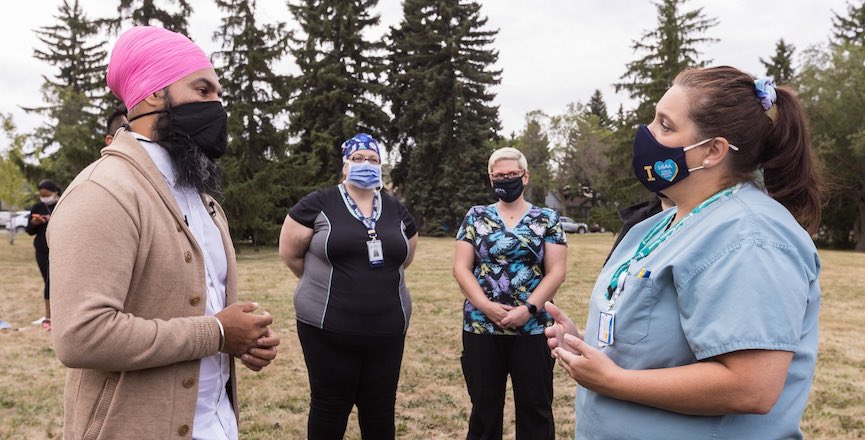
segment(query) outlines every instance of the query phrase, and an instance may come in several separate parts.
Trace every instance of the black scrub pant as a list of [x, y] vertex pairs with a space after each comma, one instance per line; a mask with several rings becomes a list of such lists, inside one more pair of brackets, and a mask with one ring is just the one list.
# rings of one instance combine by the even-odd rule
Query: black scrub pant
[[510, 373], [514, 394], [516, 421], [516, 440], [551, 440], [556, 437], [552, 410], [554, 361], [544, 335], [525, 335], [507, 336], [476, 334], [464, 331], [461, 363], [472, 405], [472, 409], [469, 421], [468, 440], [501, 440], [503, 433], [503, 411], [507, 377]]
[[44, 281], [44, 299], [48, 300], [50, 291], [49, 274], [49, 254], [47, 250], [43, 251], [37, 248], [35, 252], [36, 261], [43, 279]]
[[350, 335], [332, 332], [298, 321], [298, 333], [308, 371], [311, 390], [311, 402], [308, 423], [308, 440], [343, 440], [349, 416], [354, 405], [358, 407], [358, 417], [362, 438], [369, 440], [390, 440], [395, 438], [395, 401], [404, 345], [405, 335], [381, 336]]

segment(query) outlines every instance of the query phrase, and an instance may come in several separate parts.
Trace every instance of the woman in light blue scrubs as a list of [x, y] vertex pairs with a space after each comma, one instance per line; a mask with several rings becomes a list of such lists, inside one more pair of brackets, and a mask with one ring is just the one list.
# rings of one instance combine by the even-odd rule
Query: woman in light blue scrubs
[[677, 205], [634, 226], [611, 256], [593, 288], [585, 334], [580, 338], [572, 321], [551, 304], [545, 306], [557, 322], [545, 332], [556, 359], [578, 383], [576, 403], [576, 438], [592, 439], [801, 439], [800, 422], [813, 380], [818, 339], [820, 260], [809, 234], [819, 225], [822, 187], [800, 103], [793, 92], [730, 67], [684, 70], [656, 106], [655, 120], [639, 129], [634, 142], [633, 170], [637, 178], [652, 192], [662, 192]]

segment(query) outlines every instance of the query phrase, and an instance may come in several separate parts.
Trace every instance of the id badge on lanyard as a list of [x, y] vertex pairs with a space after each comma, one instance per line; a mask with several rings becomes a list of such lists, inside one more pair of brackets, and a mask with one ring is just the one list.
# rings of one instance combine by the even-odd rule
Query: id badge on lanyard
[[374, 235], [370, 240], [366, 242], [367, 246], [369, 262], [370, 267], [374, 268], [382, 266], [384, 262], [383, 257], [382, 242], [378, 240]]
[[615, 340], [615, 312], [614, 307], [617, 300], [624, 289], [627, 270], [619, 275], [617, 286], [609, 302], [606, 310], [600, 310], [599, 315], [598, 334], [597, 336], [599, 347], [606, 347], [614, 344]]
[[368, 255], [369, 264], [371, 268], [376, 268], [384, 265], [382, 242], [378, 240], [375, 228], [376, 219], [378, 215], [380, 207], [380, 200], [378, 195], [374, 196], [371, 215], [369, 217], [365, 217], [359, 208], [357, 204], [351, 197], [343, 185], [340, 183], [340, 189], [351, 210], [353, 211], [357, 219], [366, 226], [369, 239], [366, 243]]
[[615, 310], [609, 310], [607, 311], [600, 311], [598, 334], [598, 341], [600, 348], [614, 344], [615, 316]]

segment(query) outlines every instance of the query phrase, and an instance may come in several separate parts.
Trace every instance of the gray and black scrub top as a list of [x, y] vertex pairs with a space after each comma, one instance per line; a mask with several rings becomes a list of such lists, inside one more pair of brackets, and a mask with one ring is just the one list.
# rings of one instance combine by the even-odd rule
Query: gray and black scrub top
[[374, 227], [382, 245], [384, 264], [378, 267], [370, 267], [367, 243], [370, 239], [366, 227], [354, 214], [337, 185], [318, 190], [306, 196], [290, 209], [289, 216], [300, 224], [315, 230], [305, 257], [304, 271], [296, 289], [294, 301], [297, 320], [336, 333], [370, 335], [397, 335], [406, 333], [410, 319], [412, 304], [404, 279], [404, 264], [408, 255], [408, 240], [417, 233], [416, 223], [405, 207], [396, 199], [380, 192], [380, 211]]

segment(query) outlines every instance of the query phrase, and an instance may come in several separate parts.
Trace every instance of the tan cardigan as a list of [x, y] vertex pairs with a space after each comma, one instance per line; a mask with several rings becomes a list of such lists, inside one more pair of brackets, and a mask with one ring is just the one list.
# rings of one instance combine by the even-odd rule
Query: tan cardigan
[[[70, 185], [58, 203], [48, 228], [54, 346], [60, 362], [69, 367], [64, 394], [64, 439], [160, 439], [190, 437], [197, 399], [200, 359], [217, 353], [220, 336], [216, 318], [204, 316], [206, 286], [203, 254], [186, 224], [167, 183], [144, 149], [127, 131], [116, 134], [112, 145], [102, 150], [102, 157], [82, 171]], [[223, 238], [228, 265], [226, 305], [237, 301], [236, 260], [224, 212], [216, 203], [214, 220]], [[237, 415], [236, 381], [232, 362], [229, 394]], [[213, 199], [203, 196], [207, 207]]]

